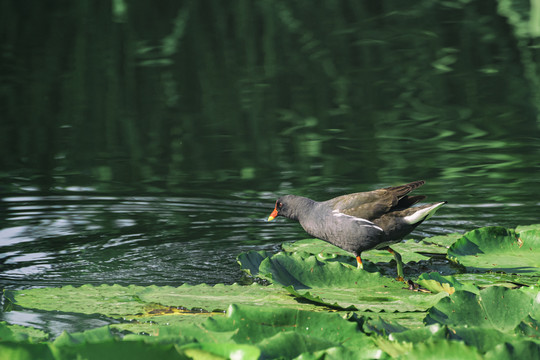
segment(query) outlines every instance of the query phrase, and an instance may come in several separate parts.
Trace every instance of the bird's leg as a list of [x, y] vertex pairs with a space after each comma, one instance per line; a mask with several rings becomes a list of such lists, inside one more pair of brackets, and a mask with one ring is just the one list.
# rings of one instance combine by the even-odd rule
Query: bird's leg
[[358, 255], [356, 256], [357, 264], [357, 268], [359, 269], [363, 269], [363, 265], [360, 255]]
[[400, 281], [404, 281], [403, 265], [402, 258], [400, 254], [389, 247], [385, 248], [393, 255], [396, 261], [397, 265], [397, 274], [398, 276], [397, 280]]

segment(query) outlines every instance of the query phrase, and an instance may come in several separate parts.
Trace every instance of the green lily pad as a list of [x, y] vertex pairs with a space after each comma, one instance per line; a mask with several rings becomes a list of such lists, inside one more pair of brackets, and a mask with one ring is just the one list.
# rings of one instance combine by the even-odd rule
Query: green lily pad
[[292, 359], [304, 353], [309, 353], [335, 347], [335, 343], [324, 338], [308, 336], [297, 332], [289, 331], [281, 332], [262, 340], [257, 344], [261, 351], [263, 358], [273, 359], [278, 358]]
[[25, 341], [29, 342], [34, 343], [47, 340], [49, 336], [48, 334], [40, 330], [30, 327], [23, 326], [17, 325], [12, 325], [2, 321], [0, 324], [0, 341], [21, 342]]
[[446, 253], [449, 248], [460, 238], [464, 235], [457, 233], [450, 233], [452, 234], [433, 236], [434, 237], [425, 238], [420, 242], [431, 245], [435, 245], [440, 248], [443, 249], [441, 253]]
[[372, 340], [369, 336], [360, 331], [356, 322], [348, 321], [336, 313], [314, 312], [283, 308], [267, 308], [231, 305], [225, 318], [211, 318], [204, 324], [205, 328], [213, 332], [226, 331], [237, 331], [232, 340], [240, 344], [253, 344], [260, 348], [264, 358], [272, 358], [281, 356], [287, 358], [292, 358], [306, 352], [313, 352], [336, 347], [343, 347], [351, 349], [362, 349], [358, 354], [358, 358], [373, 358], [377, 352]]
[[363, 324], [363, 329], [366, 333], [371, 334], [376, 334], [382, 336], [387, 336], [390, 334], [410, 330], [400, 324], [394, 322], [390, 322], [386, 321], [380, 317], [376, 317], [378, 318], [370, 319]]
[[426, 341], [451, 340], [463, 342], [467, 345], [476, 347], [483, 354], [500, 343], [514, 341], [521, 339], [516, 334], [504, 333], [495, 329], [487, 328], [474, 328], [463, 326], [453, 327], [437, 324], [433, 324], [423, 328], [390, 333], [389, 339], [401, 343], [407, 342], [412, 344], [426, 342]]
[[148, 287], [136, 286], [103, 285], [99, 286], [84, 285], [80, 287], [69, 286], [58, 288], [43, 288], [20, 290], [8, 290], [4, 292], [6, 298], [14, 304], [24, 308], [51, 311], [59, 311], [89, 314], [102, 314], [110, 317], [136, 319], [142, 316], [179, 315], [196, 311], [224, 311], [230, 303], [245, 304], [264, 306], [284, 306], [293, 308], [316, 309], [313, 305], [297, 303], [283, 288], [276, 286], [263, 286], [255, 283], [249, 286], [241, 286], [237, 284], [208, 286], [203, 284], [194, 286], [188, 285], [183, 285], [177, 288], [152, 286]]
[[512, 288], [523, 286], [531, 286], [537, 284], [539, 278], [536, 276], [510, 274], [491, 272], [485, 273], [472, 273], [454, 274], [453, 277], [458, 281], [464, 284], [469, 284], [479, 288], [483, 288], [494, 285]]
[[92, 344], [99, 343], [112, 342], [119, 339], [112, 334], [108, 326], [93, 329], [82, 332], [76, 333], [68, 333], [64, 331], [59, 337], [54, 340], [53, 345], [58, 346], [74, 346], [82, 344]]
[[[286, 252], [305, 252], [310, 254], [317, 255], [322, 259], [338, 259], [346, 263], [357, 264], [353, 254], [343, 250], [325, 241], [317, 239], [305, 239], [300, 241], [283, 243], [281, 248]], [[413, 240], [399, 243], [392, 245], [393, 249], [401, 254], [404, 263], [413, 262], [417, 262], [422, 260], [426, 260], [430, 257], [420, 254], [419, 252], [431, 253], [440, 251], [441, 247], [427, 245], [423, 245]], [[373, 263], [386, 262], [391, 262], [394, 258], [392, 254], [385, 250], [370, 250], [362, 253], [362, 259], [367, 260]]]
[[428, 342], [415, 343], [410, 351], [400, 355], [397, 359], [457, 359], [455, 360], [464, 359], [470, 360], [475, 359], [481, 360], [483, 358], [475, 347], [466, 345], [465, 343], [461, 342], [446, 340], [436, 340], [434, 341], [426, 341]]
[[419, 285], [424, 287], [434, 293], [445, 292], [449, 294], [453, 294], [457, 290], [466, 290], [474, 293], [478, 293], [479, 289], [475, 286], [470, 284], [464, 284], [460, 282], [451, 276], [443, 276], [436, 272], [428, 273], [421, 274], [417, 281]]
[[[447, 250], [445, 247], [440, 246], [426, 242], [422, 241], [417, 241], [412, 239], [406, 241], [397, 243], [392, 246], [392, 250], [393, 249], [401, 254], [407, 254], [411, 253], [411, 258], [409, 261], [418, 261], [428, 259], [431, 255], [442, 254], [446, 254]], [[417, 254], [413, 256], [412, 254]]]
[[237, 262], [241, 267], [243, 271], [252, 276], [258, 276], [260, 263], [266, 258], [272, 255], [270, 252], [264, 250], [260, 251], [254, 251], [252, 250], [245, 253], [242, 253], [237, 256]]
[[145, 313], [147, 304], [140, 301], [136, 294], [136, 286], [125, 287], [117, 285], [110, 286], [104, 285], [96, 287], [91, 285], [84, 285], [80, 287], [67, 286], [59, 288], [42, 288], [19, 290], [5, 290], [4, 295], [6, 299], [15, 305], [30, 309], [35, 309], [49, 311], [59, 311], [89, 314], [93, 314], [97, 313], [109, 316], [116, 317], [127, 315], [133, 315]]
[[467, 291], [457, 291], [449, 297], [441, 299], [435, 306], [430, 309], [424, 321], [427, 325], [437, 323], [453, 326], [465, 326], [485, 328], [492, 328], [502, 332], [515, 332], [516, 327], [524, 320], [529, 318], [540, 319], [540, 292], [534, 288], [508, 289], [504, 287], [488, 287], [477, 294]]
[[528, 315], [520, 324], [518, 324], [514, 331], [518, 334], [539, 340], [540, 340], [540, 319], [535, 319]]
[[38, 344], [20, 343], [0, 342], [0, 354], [2, 359], [18, 359], [22, 360], [45, 359], [53, 359], [57, 360], [70, 359], [111, 359], [111, 358], [140, 360], [145, 359], [173, 359], [186, 360], [186, 355], [178, 351], [173, 344], [147, 344], [140, 342], [107, 341], [105, 342], [77, 344], [66, 346], [56, 346], [50, 343]]
[[109, 359], [111, 358], [136, 360], [141, 359], [177, 359], [182, 360], [186, 359], [185, 354], [179, 351], [174, 344], [149, 344], [142, 342], [120, 341], [105, 341], [105, 342], [77, 344], [70, 346], [57, 346], [51, 345], [50, 347], [56, 359]]
[[526, 359], [538, 359], [538, 355], [540, 352], [540, 344], [536, 343], [532, 341], [518, 341], [510, 343], [504, 343], [497, 345], [494, 349], [490, 351], [485, 355], [484, 359], [493, 360], [503, 360]]
[[296, 308], [306, 308], [289, 297], [279, 287], [273, 286], [263, 286], [255, 283], [248, 286], [244, 286], [236, 284], [230, 285], [218, 284], [214, 286], [202, 285], [193, 286], [185, 284], [178, 288], [153, 286], [139, 288], [137, 293], [141, 301], [148, 303], [157, 303], [162, 305], [175, 307], [180, 306], [190, 310], [225, 311], [231, 303], [264, 306], [270, 305], [275, 306], [284, 306]]
[[[191, 356], [203, 354], [209, 358], [213, 358], [217, 355], [227, 359], [235, 356], [244, 359], [259, 359], [260, 351], [256, 346], [236, 344], [230, 341], [236, 331], [225, 331], [215, 332], [208, 330], [201, 326], [195, 326], [191, 324], [185, 324], [181, 326], [161, 326], [154, 329], [154, 333], [147, 335], [127, 335], [121, 338], [112, 334], [108, 326], [71, 334], [65, 332], [52, 343], [52, 348], [55, 352], [66, 353], [65, 347], [75, 347], [78, 352], [66, 351], [70, 354], [79, 354], [86, 351], [94, 345], [101, 347], [109, 343], [128, 342], [137, 347], [141, 346], [137, 342], [149, 344], [146, 350], [154, 345], [177, 345], [178, 352]], [[119, 349], [125, 345], [117, 345]]]
[[[356, 350], [351, 349], [342, 347], [334, 347], [319, 351], [306, 353], [306, 352], [295, 358], [295, 360], [322, 360], [320, 359], [329, 360], [351, 360], [362, 359], [363, 354], [361, 348], [360, 350], [356, 349]], [[370, 358], [367, 355], [366, 358]]]
[[540, 224], [533, 224], [529, 225], [521, 225], [516, 227], [515, 232], [519, 234], [523, 232], [531, 230], [535, 230], [540, 231]]
[[[174, 325], [153, 327], [151, 331], [145, 335], [135, 334], [129, 334], [124, 336], [123, 340], [128, 341], [138, 341], [164, 343], [175, 343], [180, 344], [197, 342], [212, 343], [223, 343], [230, 342], [236, 331], [224, 331], [216, 332], [210, 331], [204, 327], [203, 323], [184, 323], [180, 325]], [[204, 320], [207, 321], [208, 317]]]
[[312, 302], [340, 309], [353, 310], [368, 310], [376, 312], [382, 311], [395, 312], [422, 311], [435, 304], [445, 294], [429, 294], [411, 291], [403, 283], [383, 276], [379, 273], [371, 273], [364, 270], [360, 270], [353, 266], [336, 262], [321, 261], [315, 256], [304, 253], [279, 253], [262, 261], [259, 271], [261, 276], [271, 281], [282, 285], [294, 295]]
[[31, 360], [36, 359], [50, 360], [54, 360], [58, 357], [54, 357], [50, 349], [50, 345], [46, 343], [42, 344], [20, 343], [6, 341], [4, 342], [0, 342], [0, 353], [3, 359]]
[[211, 360], [216, 359], [233, 359], [252, 360], [256, 360], [260, 358], [261, 352], [258, 347], [250, 345], [230, 343], [217, 344], [211, 343], [191, 343], [179, 347], [178, 350], [186, 355], [190, 359], [207, 359]]
[[[284, 245], [284, 252], [273, 255], [265, 251], [253, 251], [239, 255], [237, 260], [247, 273], [273, 282], [272, 286], [206, 285], [171, 287], [151, 287], [107, 285], [4, 291], [6, 302], [22, 308], [85, 314], [99, 314], [129, 321], [78, 333], [64, 333], [55, 340], [47, 342], [48, 334], [29, 328], [0, 323], [0, 357], [19, 359], [120, 358], [201, 358], [216, 359], [239, 358], [248, 359], [271, 358], [322, 359], [407, 358], [486, 358], [491, 359], [534, 358], [540, 350], [540, 300], [538, 266], [524, 248], [528, 245], [534, 254], [540, 233], [537, 225], [509, 229], [485, 228], [461, 236], [455, 234], [396, 244], [395, 248], [406, 259], [430, 259], [411, 265], [417, 268], [440, 266], [442, 256], [450, 246], [451, 257], [473, 272], [446, 277], [434, 272], [420, 275], [417, 282], [432, 293], [410, 291], [406, 285], [378, 272], [378, 267], [386, 271], [393, 256], [385, 251], [367, 251], [376, 260], [366, 261], [366, 270], [357, 270], [354, 256], [325, 242], [312, 239]], [[506, 254], [514, 260], [485, 266], [481, 262], [503, 261]], [[328, 313], [329, 307], [342, 311]], [[490, 268], [501, 272], [485, 271]]]
[[281, 247], [283, 251], [288, 252], [304, 252], [315, 255], [320, 254], [325, 254], [329, 257], [341, 256], [354, 257], [352, 254], [340, 248], [320, 239], [311, 238], [297, 241], [286, 242], [282, 243]]
[[176, 326], [193, 325], [198, 326], [212, 316], [224, 316], [224, 314], [217, 313], [179, 313], [167, 314], [147, 315], [125, 316], [127, 322], [115, 323], [108, 325], [113, 329], [124, 332], [128, 331], [135, 334], [146, 334], [155, 335], [160, 333], [161, 325], [173, 327]]
[[232, 339], [238, 343], [244, 344], [257, 343], [275, 334], [287, 331], [293, 331], [312, 336], [326, 338], [330, 341], [337, 343], [346, 339], [347, 335], [356, 334], [363, 335], [357, 328], [357, 323], [346, 320], [336, 313], [302, 311], [294, 309], [267, 307], [263, 308], [254, 306], [238, 305], [232, 304], [228, 309], [225, 317], [211, 317], [202, 325], [206, 329], [216, 332], [224, 332], [236, 331]]
[[468, 359], [471, 355], [475, 358], [482, 353], [482, 354], [504, 341], [515, 341], [517, 337], [507, 334], [501, 333], [493, 329], [474, 329], [462, 327], [452, 328], [438, 324], [434, 324], [419, 329], [391, 332], [388, 338], [379, 336], [375, 340], [378, 346], [394, 358], [447, 359], [458, 359], [461, 355]]
[[396, 323], [409, 329], [415, 329], [424, 327], [423, 319], [425, 318], [426, 312], [422, 311], [402, 312], [380, 312], [376, 313], [369, 311], [365, 311], [361, 312], [354, 312], [359, 316], [363, 316], [367, 318], [375, 319], [379, 318], [387, 322]]
[[518, 237], [513, 230], [500, 227], [487, 227], [468, 232], [451, 247], [448, 252], [448, 257], [458, 262], [471, 270], [484, 271], [503, 271], [507, 273], [524, 274], [529, 275], [540, 276], [540, 231], [536, 230], [528, 230], [520, 232]]

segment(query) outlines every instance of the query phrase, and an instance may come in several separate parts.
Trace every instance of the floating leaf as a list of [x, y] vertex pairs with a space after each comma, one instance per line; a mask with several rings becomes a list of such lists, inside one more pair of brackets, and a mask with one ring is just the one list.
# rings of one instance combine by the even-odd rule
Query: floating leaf
[[[437, 342], [443, 340], [452, 340], [462, 342], [469, 346], [473, 346], [483, 353], [493, 348], [500, 343], [514, 341], [519, 339], [515, 334], [505, 333], [489, 328], [475, 328], [464, 326], [452, 327], [436, 323], [422, 328], [408, 330], [392, 331], [388, 337], [390, 342], [383, 338], [376, 339], [377, 344], [395, 355], [405, 353], [404, 348], [412, 349], [414, 345], [426, 342]], [[409, 343], [409, 348], [403, 345]]]
[[423, 319], [424, 319], [426, 313], [421, 311], [403, 312], [380, 312], [376, 313], [369, 311], [365, 311], [361, 312], [355, 312], [355, 314], [369, 318], [375, 319], [380, 318], [387, 322], [396, 323], [407, 328], [412, 329], [420, 328], [424, 327]]
[[136, 295], [136, 286], [125, 287], [117, 285], [110, 286], [104, 285], [96, 287], [91, 285], [84, 285], [80, 287], [67, 286], [59, 288], [42, 288], [19, 290], [5, 290], [4, 293], [5, 298], [14, 304], [24, 308], [51, 311], [59, 311], [92, 314], [98, 313], [109, 316], [115, 316], [132, 315], [146, 313], [145, 308], [148, 304], [141, 303]]
[[466, 290], [474, 293], [478, 293], [479, 289], [473, 285], [467, 284], [463, 284], [451, 276], [443, 276], [436, 272], [420, 274], [422, 275], [417, 279], [418, 284], [435, 293], [445, 292], [449, 294], [453, 294], [457, 290]]
[[[285, 252], [305, 252], [310, 254], [317, 255], [322, 259], [337, 259], [341, 261], [356, 264], [355, 258], [353, 254], [343, 250], [327, 242], [317, 239], [305, 239], [300, 241], [283, 243], [282, 247]], [[422, 244], [413, 240], [393, 244], [392, 248], [401, 254], [404, 263], [415, 262], [428, 259], [427, 256], [420, 254], [420, 252], [431, 253], [435, 253], [440, 252], [441, 247]], [[392, 261], [395, 257], [386, 250], [370, 250], [362, 253], [362, 259], [375, 263]], [[447, 253], [445, 249], [441, 251]]]
[[29, 360], [38, 359], [50, 360], [76, 359], [128, 359], [132, 360], [155, 359], [179, 359], [183, 360], [187, 357], [176, 350], [173, 344], [164, 345], [158, 344], [147, 344], [140, 342], [129, 342], [115, 341], [111, 342], [71, 345], [73, 346], [57, 346], [49, 343], [43, 344], [14, 343], [4, 342], [0, 342], [0, 359], [7, 359]]
[[466, 291], [456, 291], [453, 295], [442, 299], [433, 307], [429, 310], [425, 320], [426, 324], [438, 323], [455, 326], [466, 326], [497, 329], [502, 332], [513, 332], [520, 323], [529, 316], [535, 319], [540, 319], [540, 292], [534, 288], [524, 288], [513, 290], [502, 287], [488, 287], [477, 294]]
[[261, 262], [260, 270], [261, 276], [284, 286], [293, 294], [298, 297], [335, 308], [354, 310], [386, 311], [391, 312], [398, 311], [402, 312], [424, 310], [433, 305], [444, 295], [439, 293], [435, 295], [411, 291], [401, 282], [383, 276], [379, 273], [372, 273], [338, 262], [319, 261], [317, 257], [304, 253], [279, 253]]
[[241, 254], [237, 256], [237, 261], [241, 267], [243, 271], [247, 273], [252, 276], [257, 276], [259, 273], [259, 267], [261, 262], [266, 258], [272, 255], [270, 252], [264, 250], [260, 251], [254, 251], [252, 250], [245, 253], [241, 253]]
[[185, 353], [190, 359], [209, 359], [207, 360], [218, 359], [216, 355], [225, 359], [256, 360], [260, 358], [261, 352], [258, 347], [250, 345], [230, 343], [217, 344], [211, 343], [193, 343], [191, 344], [184, 345], [178, 348], [181, 352]]
[[179, 287], [137, 286], [102, 285], [98, 286], [85, 285], [80, 287], [67, 286], [59, 288], [41, 288], [21, 290], [5, 290], [5, 296], [9, 301], [24, 308], [52, 311], [59, 311], [89, 314], [101, 314], [112, 317], [136, 318], [142, 316], [155, 316], [177, 314], [187, 311], [224, 311], [231, 303], [267, 306], [285, 306], [295, 308], [313, 309], [315, 307], [305, 304], [300, 304], [288, 295], [287, 291], [278, 286], [263, 286], [255, 283], [249, 286], [241, 286], [237, 284], [208, 286], [203, 284], [194, 286], [188, 285], [183, 285]]
[[15, 325], [11, 325], [7, 323], [2, 321], [0, 324], [0, 341], [20, 342], [27, 341], [33, 343], [42, 341], [46, 340], [49, 336], [44, 332], [40, 330], [30, 327]]
[[261, 340], [257, 345], [261, 350], [263, 358], [271, 359], [278, 358], [292, 359], [303, 353], [309, 353], [335, 347], [337, 344], [324, 338], [310, 336], [291, 331], [286, 331]]
[[540, 231], [540, 224], [532, 224], [530, 225], [525, 225], [517, 226], [515, 230], [515, 232], [519, 234], [526, 231], [531, 230], [535, 230]]
[[403, 332], [409, 329], [397, 323], [388, 322], [378, 316], [377, 318], [368, 320], [364, 323], [363, 328], [366, 333], [373, 333], [377, 334], [381, 336], [386, 336], [393, 333]]
[[436, 341], [431, 341], [416, 343], [413, 346], [411, 351], [405, 353], [398, 357], [398, 359], [453, 359], [460, 360], [464, 359], [471, 360], [476, 359], [481, 360], [482, 358], [474, 346], [468, 346], [462, 342], [446, 340], [434, 340]]
[[180, 344], [196, 342], [213, 343], [221, 343], [230, 342], [236, 331], [225, 332], [227, 331], [214, 332], [207, 329], [201, 324], [185, 323], [179, 325], [157, 326], [159, 327], [154, 326], [147, 335], [131, 334], [126, 335], [123, 339], [126, 341], [140, 341], [158, 343], [171, 343]]
[[456, 233], [451, 233], [451, 234], [435, 236], [427, 238], [425, 238], [420, 242], [430, 245], [435, 245], [439, 247], [440, 248], [444, 249], [442, 253], [446, 253], [447, 249], [452, 245], [460, 238], [462, 237], [462, 234]]
[[53, 343], [53, 345], [58, 346], [74, 346], [82, 344], [90, 344], [110, 342], [117, 340], [117, 339], [111, 332], [108, 326], [100, 327], [99, 328], [93, 329], [78, 333], [71, 333], [63, 332]]
[[490, 351], [485, 355], [484, 359], [492, 360], [503, 360], [526, 359], [538, 359], [540, 352], [540, 344], [530, 341], [517, 341], [510, 343], [504, 343], [497, 345], [494, 349]]
[[515, 329], [515, 333], [526, 336], [530, 338], [535, 338], [540, 341], [540, 319], [534, 319], [529, 314]]
[[157, 303], [168, 306], [180, 306], [190, 309], [202, 309], [208, 311], [225, 311], [231, 303], [264, 306], [286, 306], [296, 308], [307, 308], [296, 302], [278, 287], [274, 286], [263, 286], [255, 283], [248, 286], [244, 286], [236, 284], [230, 285], [218, 284], [214, 286], [202, 285], [191, 286], [189, 285], [183, 285], [177, 288], [171, 287], [162, 287], [152, 286], [139, 289], [138, 294], [140, 300], [149, 303]]
[[[380, 274], [374, 264], [368, 260], [365, 270], [357, 270], [354, 256], [317, 239], [291, 244], [284, 244], [284, 252], [273, 255], [264, 251], [252, 251], [238, 256], [238, 262], [251, 274], [274, 282], [272, 286], [206, 285], [172, 287], [107, 285], [4, 291], [6, 300], [15, 306], [41, 310], [103, 315], [132, 320], [78, 333], [64, 333], [52, 342], [37, 345], [30, 342], [46, 340], [47, 335], [38, 331], [38, 338], [31, 335], [31, 329], [0, 323], [0, 356], [17, 359], [50, 358], [60, 359], [83, 358], [204, 358], [213, 359], [242, 358], [353, 359], [394, 357], [409, 358], [532, 358], [540, 351], [540, 293], [537, 288], [520, 286], [539, 283], [537, 272], [457, 274], [453, 276], [443, 276], [436, 272], [421, 275], [417, 282], [438, 295], [409, 290], [407, 285]], [[468, 258], [493, 258], [507, 254], [523, 256], [522, 252], [510, 253], [506, 247], [521, 249], [538, 241], [539, 229], [528, 226], [515, 229], [485, 228], [463, 235], [450, 249], [455, 258], [470, 269], [485, 269], [477, 264], [466, 265]], [[452, 234], [430, 242], [432, 238], [395, 244], [397, 250], [412, 257], [429, 256], [431, 260], [414, 266], [436, 263], [452, 241]], [[329, 307], [340, 310], [361, 310], [354, 314], [323, 312]], [[148, 334], [128, 334], [121, 338], [112, 328]], [[369, 251], [376, 257], [380, 255], [390, 261], [391, 255], [383, 251]], [[207, 312], [223, 310], [231, 303], [227, 314]], [[426, 325], [419, 324], [422, 317]]]
[[304, 252], [315, 255], [320, 254], [324, 254], [331, 258], [339, 255], [343, 256], [352, 257], [354, 256], [352, 254], [344, 250], [325, 241], [312, 238], [314, 239], [305, 239], [297, 241], [289, 242], [284, 242], [281, 246], [283, 251], [290, 252]]
[[468, 268], [483, 271], [493, 270], [519, 274], [540, 275], [540, 231], [536, 230], [529, 230], [520, 232], [518, 237], [514, 231], [500, 227], [487, 227], [474, 230], [467, 233], [455, 243], [451, 247], [448, 252], [449, 258], [454, 259]]
[[261, 348], [264, 357], [282, 356], [288, 354], [287, 358], [297, 356], [304, 352], [311, 352], [334, 347], [346, 347], [352, 349], [363, 349], [362, 354], [367, 358], [373, 357], [377, 351], [370, 337], [360, 331], [356, 322], [348, 321], [336, 313], [313, 312], [282, 308], [265, 308], [250, 306], [243, 306], [231, 305], [225, 318], [210, 318], [203, 326], [207, 329], [215, 332], [224, 331], [238, 331], [231, 339], [240, 344], [254, 344]]
[[162, 315], [148, 315], [126, 316], [123, 318], [130, 321], [118, 323], [114, 323], [109, 326], [113, 329], [124, 332], [127, 331], [137, 334], [143, 333], [146, 334], [155, 335], [161, 333], [161, 325], [169, 327], [183, 326], [186, 325], [198, 326], [212, 316], [224, 316], [224, 314], [214, 313], [183, 313], [179, 312], [174, 314]]
[[343, 347], [333, 347], [320, 351], [310, 352], [306, 352], [294, 359], [297, 360], [322, 360], [320, 359], [329, 360], [354, 360], [366, 358], [366, 359], [375, 358], [370, 356], [370, 353], [366, 354], [364, 349], [351, 349]]
[[454, 274], [453, 276], [455, 279], [463, 284], [469, 284], [474, 286], [480, 288], [496, 285], [504, 286], [512, 288], [535, 285], [539, 279], [537, 276], [521, 275], [500, 273], [490, 272], [485, 273], [472, 273]]
[[45, 360], [53, 360], [58, 357], [54, 357], [50, 349], [49, 344], [41, 344], [19, 343], [4, 341], [0, 342], [0, 355], [2, 359], [9, 360], [13, 359], [22, 360], [32, 360], [36, 359]]
[[186, 359], [186, 356], [178, 351], [173, 344], [147, 344], [143, 342], [119, 341], [83, 344], [71, 346], [50, 346], [56, 359], [128, 359], [132, 360], [155, 359]]

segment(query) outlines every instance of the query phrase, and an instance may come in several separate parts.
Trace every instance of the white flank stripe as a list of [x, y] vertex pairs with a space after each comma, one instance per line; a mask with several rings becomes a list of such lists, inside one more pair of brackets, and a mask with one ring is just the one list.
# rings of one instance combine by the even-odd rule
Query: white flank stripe
[[370, 227], [383, 231], [383, 229], [379, 227], [372, 222], [368, 220], [361, 218], [349, 215], [339, 212], [339, 210], [333, 210], [333, 216], [338, 217], [345, 217], [350, 218], [355, 221], [363, 223], [364, 226], [369, 227]]
[[411, 224], [415, 224], [420, 221], [429, 219], [435, 212], [438, 208], [445, 204], [445, 202], [439, 202], [441, 203], [437, 203], [430, 207], [425, 208], [403, 218], [403, 220], [407, 223]]

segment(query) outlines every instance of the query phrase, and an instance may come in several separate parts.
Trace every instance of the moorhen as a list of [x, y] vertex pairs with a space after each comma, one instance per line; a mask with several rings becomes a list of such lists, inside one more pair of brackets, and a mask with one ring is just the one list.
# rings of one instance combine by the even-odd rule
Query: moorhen
[[446, 201], [411, 207], [419, 201], [425, 199], [424, 195], [408, 196], [410, 192], [424, 184], [421, 180], [394, 187], [389, 187], [366, 192], [354, 193], [341, 196], [322, 202], [318, 202], [305, 197], [293, 195], [286, 195], [281, 197], [276, 201], [275, 208], [267, 220], [271, 221], [278, 216], [283, 216], [292, 220], [297, 220], [308, 234], [332, 244], [354, 254], [357, 260], [358, 268], [363, 269], [361, 255], [363, 251], [374, 249], [387, 250], [394, 255], [397, 265], [398, 278], [403, 280], [403, 265], [400, 254], [392, 250], [389, 246], [400, 241], [420, 224], [434, 214]]

